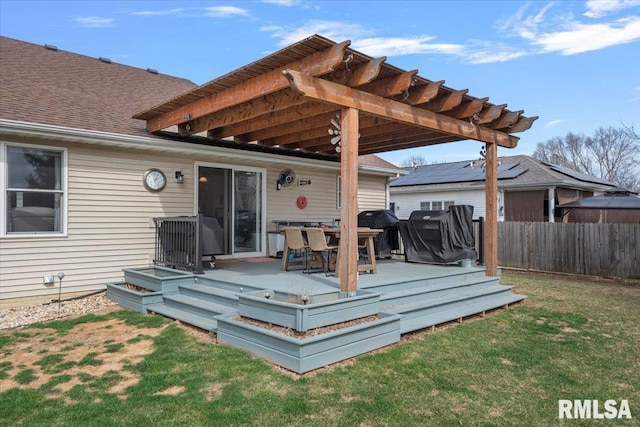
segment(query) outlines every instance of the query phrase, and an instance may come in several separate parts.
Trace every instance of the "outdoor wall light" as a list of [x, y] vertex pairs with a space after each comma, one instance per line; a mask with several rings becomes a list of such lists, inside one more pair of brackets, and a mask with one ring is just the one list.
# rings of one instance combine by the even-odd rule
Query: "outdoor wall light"
[[177, 170], [179, 171], [175, 171], [175, 176], [176, 182], [182, 184], [184, 180], [184, 176], [181, 170]]
[[58, 307], [58, 317], [60, 317], [61, 297], [61, 295], [62, 281], [65, 276], [65, 273], [63, 272], [59, 272], [57, 275], [60, 284], [59, 288]]

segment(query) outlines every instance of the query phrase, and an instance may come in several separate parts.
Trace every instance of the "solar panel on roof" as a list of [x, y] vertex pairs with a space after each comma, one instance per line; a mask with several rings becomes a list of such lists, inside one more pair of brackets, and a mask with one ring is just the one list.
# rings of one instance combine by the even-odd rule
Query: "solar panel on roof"
[[[485, 181], [485, 171], [480, 165], [470, 166], [471, 162], [457, 162], [452, 163], [422, 166], [417, 168], [409, 174], [394, 181], [390, 185], [394, 187], [405, 186], [468, 182]], [[506, 163], [498, 166], [498, 179], [508, 179], [515, 178], [528, 170], [517, 167], [520, 163]]]
[[603, 179], [593, 176], [582, 173], [567, 167], [562, 166], [550, 163], [542, 162], [546, 165], [557, 172], [582, 181], [601, 184], [609, 185], [613, 185], [613, 184]]

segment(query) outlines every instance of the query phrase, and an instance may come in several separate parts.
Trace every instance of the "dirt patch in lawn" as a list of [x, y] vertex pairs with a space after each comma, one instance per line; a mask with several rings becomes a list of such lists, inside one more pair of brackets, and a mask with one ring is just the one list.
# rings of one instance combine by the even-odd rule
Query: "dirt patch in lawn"
[[3, 347], [3, 352], [0, 356], [0, 366], [9, 367], [0, 378], [0, 390], [5, 391], [11, 388], [36, 389], [47, 383], [55, 377], [58, 383], [53, 389], [55, 393], [62, 394], [78, 384], [116, 374], [113, 383], [108, 389], [109, 393], [120, 394], [128, 387], [139, 383], [139, 378], [126, 367], [141, 363], [154, 349], [153, 338], [162, 333], [166, 326], [157, 328], [144, 328], [137, 325], [127, 325], [123, 320], [113, 319], [109, 321], [79, 324], [64, 335], [54, 329], [41, 329], [25, 332], [15, 344]]

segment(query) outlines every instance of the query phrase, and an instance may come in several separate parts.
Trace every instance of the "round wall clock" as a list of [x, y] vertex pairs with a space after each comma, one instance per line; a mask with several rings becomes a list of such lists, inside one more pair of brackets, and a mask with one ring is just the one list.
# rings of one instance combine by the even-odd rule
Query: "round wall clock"
[[150, 191], [156, 192], [161, 190], [165, 187], [166, 183], [166, 176], [160, 169], [152, 168], [145, 171], [143, 178], [143, 183], [145, 187]]

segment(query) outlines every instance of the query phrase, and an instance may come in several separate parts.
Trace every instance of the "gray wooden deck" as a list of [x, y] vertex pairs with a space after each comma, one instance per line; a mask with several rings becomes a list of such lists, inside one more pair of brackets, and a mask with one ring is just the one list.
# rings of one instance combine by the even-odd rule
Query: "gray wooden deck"
[[[154, 300], [148, 304], [131, 303], [122, 293], [121, 286], [107, 285], [107, 296], [126, 307], [143, 312], [154, 312], [218, 334], [218, 340], [246, 349], [275, 363], [297, 372], [303, 372], [350, 357], [399, 340], [400, 335], [477, 314], [521, 301], [527, 297], [513, 293], [511, 287], [500, 284], [499, 277], [487, 277], [483, 268], [473, 266], [469, 267], [415, 264], [392, 259], [378, 261], [377, 275], [365, 273], [358, 276], [358, 289], [379, 294], [379, 315], [385, 317], [383, 331], [374, 330], [371, 337], [356, 338], [364, 343], [360, 347], [356, 341], [350, 342], [348, 336], [340, 337], [330, 350], [305, 358], [298, 355], [305, 352], [303, 344], [293, 344], [267, 337], [259, 330], [243, 330], [244, 326], [237, 322], [240, 295], [247, 293], [254, 295], [266, 292], [310, 297], [310, 301], [321, 301], [324, 295], [336, 294], [339, 289], [339, 279], [333, 276], [326, 277], [324, 273], [304, 274], [302, 270], [280, 271], [280, 260], [271, 259], [259, 261], [224, 262], [200, 275], [190, 275], [172, 282], [163, 292], [161, 302]], [[293, 345], [292, 354], [284, 354], [279, 349]], [[272, 348], [267, 348], [267, 343], [274, 343]]]

